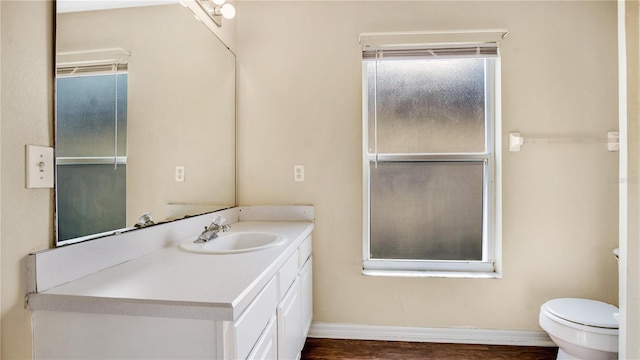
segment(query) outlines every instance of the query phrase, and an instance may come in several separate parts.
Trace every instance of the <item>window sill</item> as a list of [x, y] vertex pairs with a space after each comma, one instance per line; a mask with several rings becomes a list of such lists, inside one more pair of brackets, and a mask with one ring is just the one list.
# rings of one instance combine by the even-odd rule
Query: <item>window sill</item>
[[393, 277], [404, 277], [427, 278], [453, 278], [476, 279], [501, 279], [503, 274], [495, 272], [475, 272], [453, 271], [437, 271], [395, 270], [370, 270], [364, 269], [362, 272], [363, 275], [368, 276]]

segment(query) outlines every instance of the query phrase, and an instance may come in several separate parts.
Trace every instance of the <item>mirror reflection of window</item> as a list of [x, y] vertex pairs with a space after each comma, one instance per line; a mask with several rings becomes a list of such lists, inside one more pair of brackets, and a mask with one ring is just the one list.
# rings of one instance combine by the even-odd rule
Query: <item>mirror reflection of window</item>
[[127, 90], [128, 76], [125, 65], [112, 65], [106, 72], [99, 68], [75, 68], [71, 70], [59, 69], [56, 81], [56, 102], [57, 120], [56, 133], [57, 193], [58, 239], [63, 240], [81, 237], [126, 227], [126, 170], [127, 148]]
[[[55, 66], [59, 77], [68, 76], [73, 72], [73, 76], [107, 74], [114, 62], [127, 67], [117, 71], [128, 73], [128, 86], [126, 142], [122, 133], [118, 133], [119, 149], [127, 148], [120, 156], [126, 155], [126, 230], [133, 229], [141, 214], [151, 213], [156, 224], [226, 208], [236, 205], [236, 187], [235, 56], [225, 44], [218, 39], [209, 27], [194, 18], [193, 12], [175, 0], [152, 6], [146, 1], [63, 1], [83, 7], [64, 13], [59, 0], [55, 24]], [[56, 238], [56, 245], [61, 246], [122, 232], [122, 224], [116, 224], [108, 231], [71, 239]], [[175, 182], [175, 169], [178, 165], [185, 168], [185, 182]], [[97, 206], [95, 218], [111, 219], [110, 211]], [[94, 136], [85, 142], [89, 146], [103, 139], [110, 146], [112, 139], [105, 136]], [[57, 156], [80, 156], [75, 154], [68, 155], [56, 143]], [[56, 187], [73, 188], [64, 184], [64, 179], [58, 177]], [[110, 5], [109, 9], [96, 9], [95, 5]], [[122, 7], [126, 3], [141, 6]], [[59, 216], [56, 210], [56, 229]]]

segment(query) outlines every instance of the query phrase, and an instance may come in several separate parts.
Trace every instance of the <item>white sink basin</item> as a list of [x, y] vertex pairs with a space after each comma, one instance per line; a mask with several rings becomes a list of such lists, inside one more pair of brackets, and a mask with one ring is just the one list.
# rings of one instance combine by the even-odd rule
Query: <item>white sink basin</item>
[[194, 243], [194, 239], [188, 239], [182, 242], [180, 246], [183, 249], [192, 252], [207, 254], [231, 254], [258, 251], [274, 247], [285, 243], [285, 238], [280, 235], [274, 233], [256, 232], [231, 232], [221, 234], [216, 238], [204, 243]]

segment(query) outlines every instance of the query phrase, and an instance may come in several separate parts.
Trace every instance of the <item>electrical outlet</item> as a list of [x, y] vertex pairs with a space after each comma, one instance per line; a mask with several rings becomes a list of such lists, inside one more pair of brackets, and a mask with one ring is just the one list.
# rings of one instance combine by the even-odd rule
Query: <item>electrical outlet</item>
[[175, 181], [178, 182], [184, 182], [185, 180], [185, 167], [183, 166], [176, 166], [175, 169]]
[[297, 182], [303, 182], [305, 178], [304, 169], [304, 165], [294, 165], [294, 181]]

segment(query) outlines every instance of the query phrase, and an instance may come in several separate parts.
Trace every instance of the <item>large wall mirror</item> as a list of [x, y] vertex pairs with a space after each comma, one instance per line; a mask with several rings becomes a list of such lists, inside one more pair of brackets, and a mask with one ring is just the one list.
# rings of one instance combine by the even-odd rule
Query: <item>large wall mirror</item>
[[202, 23], [194, 18], [193, 13], [178, 2], [165, 1], [160, 4], [104, 9], [89, 9], [76, 6], [89, 3], [113, 3], [126, 6], [126, 1], [58, 1], [56, 25], [56, 223], [57, 246], [136, 229], [149, 221], [141, 215], [150, 214], [154, 224], [234, 206], [236, 202], [235, 156], [235, 55]]

